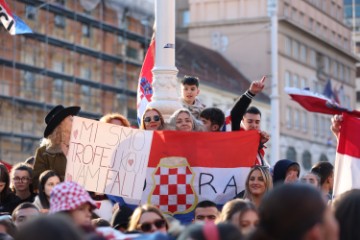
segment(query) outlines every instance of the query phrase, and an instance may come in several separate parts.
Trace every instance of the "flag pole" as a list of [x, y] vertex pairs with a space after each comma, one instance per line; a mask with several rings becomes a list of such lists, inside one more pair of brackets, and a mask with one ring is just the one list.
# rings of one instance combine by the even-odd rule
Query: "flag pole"
[[175, 0], [155, 0], [155, 59], [154, 68], [152, 69], [153, 77], [153, 84], [152, 82], [153, 90], [152, 100], [147, 106], [158, 109], [166, 119], [176, 110], [182, 106], [179, 100], [180, 87], [177, 78], [178, 70], [175, 65]]

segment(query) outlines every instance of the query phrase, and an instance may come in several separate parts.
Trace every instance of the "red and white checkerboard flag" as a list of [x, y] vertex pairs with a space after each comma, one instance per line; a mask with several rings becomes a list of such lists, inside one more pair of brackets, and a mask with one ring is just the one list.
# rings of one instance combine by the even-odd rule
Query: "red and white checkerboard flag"
[[243, 131], [222, 133], [200, 132], [191, 132], [165, 131], [163, 132], [155, 131], [153, 135], [152, 144], [147, 171], [146, 184], [142, 197], [142, 203], [151, 203], [157, 205], [163, 212], [174, 216], [184, 222], [190, 222], [193, 217], [193, 211], [197, 203], [204, 200], [210, 200], [220, 205], [234, 198], [236, 194], [244, 189], [244, 183], [251, 166], [253, 166], [257, 151], [260, 135], [254, 131]]
[[338, 196], [343, 193], [349, 190], [357, 188], [358, 190], [360, 187], [360, 180], [359, 176], [360, 172], [360, 119], [351, 116], [345, 113], [343, 115], [343, 119], [339, 136], [339, 141], [337, 150], [335, 163], [334, 184], [334, 197]]

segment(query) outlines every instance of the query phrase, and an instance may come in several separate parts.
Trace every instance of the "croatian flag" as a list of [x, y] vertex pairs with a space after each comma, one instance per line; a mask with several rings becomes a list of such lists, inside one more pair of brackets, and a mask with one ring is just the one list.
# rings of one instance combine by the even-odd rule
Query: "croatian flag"
[[146, 183], [142, 197], [142, 203], [150, 203], [159, 207], [162, 212], [173, 216], [183, 222], [189, 223], [193, 218], [193, 211], [198, 202], [205, 200], [211, 200], [220, 206], [232, 199], [245, 188], [245, 181], [250, 169], [254, 164], [254, 160], [256, 157], [260, 135], [255, 131], [246, 131], [222, 133], [200, 132], [186, 132], [164, 131], [162, 132], [154, 132], [152, 140], [152, 145], [147, 170]]
[[142, 116], [146, 109], [147, 105], [151, 100], [153, 93], [152, 84], [152, 80], [153, 76], [151, 71], [154, 66], [155, 50], [155, 40], [153, 39], [150, 44], [149, 48], [146, 54], [140, 74], [137, 95], [137, 117], [138, 123], [140, 126]]
[[25, 22], [22, 21], [19, 17], [12, 13], [10, 9], [4, 0], [0, 0], [0, 18], [3, 25], [8, 32], [12, 35], [23, 34], [28, 33], [32, 33], [32, 30], [27, 26]]
[[333, 115], [337, 114], [341, 114], [344, 112], [354, 116], [360, 117], [360, 111], [351, 110], [346, 108], [340, 107], [337, 103], [330, 99], [322, 95], [312, 92], [306, 89], [290, 88], [288, 87], [284, 89], [286, 93], [289, 94], [292, 99], [300, 104], [304, 108], [310, 112], [313, 112]]
[[345, 113], [343, 116], [343, 122], [341, 123], [341, 127], [339, 137], [339, 141], [337, 150], [335, 163], [334, 182], [334, 197], [338, 196], [343, 193], [349, 190], [354, 189], [360, 189], [360, 180], [359, 176], [360, 172], [360, 119], [351, 116]]

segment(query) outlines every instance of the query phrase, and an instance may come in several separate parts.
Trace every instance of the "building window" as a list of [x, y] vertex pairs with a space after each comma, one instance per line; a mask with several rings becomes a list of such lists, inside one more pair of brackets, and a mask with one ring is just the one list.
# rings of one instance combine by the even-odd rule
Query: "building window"
[[292, 87], [291, 80], [291, 76], [290, 72], [286, 71], [285, 72], [285, 86], [288, 87]]
[[82, 67], [80, 70], [80, 77], [87, 80], [91, 80], [91, 76], [92, 76], [90, 68], [88, 68]]
[[343, 64], [339, 64], [339, 78], [340, 80], [344, 80], [344, 65]]
[[302, 155], [302, 163], [303, 167], [307, 170], [310, 170], [312, 166], [312, 159], [311, 155], [309, 151], [305, 151]]
[[338, 76], [338, 63], [335, 61], [333, 61], [332, 71], [333, 73], [333, 77], [337, 78]]
[[60, 79], [54, 79], [53, 84], [53, 102], [56, 103], [62, 102], [64, 99], [64, 81]]
[[306, 52], [307, 50], [305, 45], [301, 44], [300, 47], [300, 59], [301, 61], [306, 63], [307, 59], [307, 55]]
[[349, 67], [345, 67], [345, 82], [350, 82], [350, 77], [351, 79], [350, 74], [350, 68]]
[[297, 162], [297, 156], [296, 158], [297, 154], [296, 151], [294, 147], [290, 146], [290, 148], [289, 146], [286, 152], [286, 159], [287, 159]]
[[301, 77], [300, 82], [300, 88], [303, 89], [307, 88], [308, 87], [307, 84], [307, 79], [303, 77]]
[[291, 56], [291, 48], [292, 50], [291, 45], [291, 39], [289, 37], [285, 37], [285, 53], [289, 56]]
[[317, 136], [319, 132], [319, 119], [317, 115], [315, 113], [314, 116], [313, 121], [314, 119], [313, 126], [313, 132], [314, 136]]
[[295, 74], [293, 76], [293, 87], [298, 88], [299, 88], [299, 85], [298, 76], [299, 75]]
[[27, 70], [24, 74], [23, 85], [23, 90], [27, 92], [30, 91], [28, 92], [33, 92], [35, 89], [35, 74], [31, 72], [27, 72]]
[[286, 17], [290, 17], [290, 8], [288, 4], [286, 3], [284, 3], [284, 16]]
[[294, 128], [296, 129], [300, 129], [300, 114], [299, 110], [296, 109], [294, 112]]
[[308, 128], [308, 121], [307, 117], [308, 119], [307, 112], [305, 111], [303, 111], [302, 122], [302, 127], [304, 132], [307, 132]]
[[81, 88], [81, 103], [85, 105], [89, 105], [87, 104], [91, 103], [91, 88], [88, 86], [82, 85]]
[[315, 67], [316, 65], [316, 53], [312, 48], [310, 51], [310, 64]]
[[190, 12], [189, 10], [186, 10], [182, 11], [182, 25], [180, 26], [184, 27], [187, 27], [189, 25], [190, 21]]
[[82, 36], [87, 37], [91, 37], [91, 29], [90, 25], [86, 24], [83, 24], [82, 27]]
[[66, 24], [66, 20], [64, 16], [60, 15], [55, 15], [54, 22], [55, 22], [55, 26], [59, 28], [65, 28]]
[[65, 6], [66, 2], [66, 0], [55, 0], [55, 3], [60, 5]]
[[297, 59], [299, 58], [299, 43], [297, 41], [293, 41], [292, 46], [293, 53], [292, 51], [292, 53], [294, 58]]
[[25, 10], [25, 14], [27, 19], [32, 20], [36, 20], [37, 12], [37, 11], [36, 7], [30, 5], [26, 5]]
[[309, 27], [310, 31], [313, 31], [314, 29], [314, 22], [313, 18], [310, 18], [309, 21]]
[[325, 56], [323, 57], [324, 65], [324, 71], [327, 73], [329, 73], [330, 69], [329, 64], [330, 66], [329, 62], [329, 58]]
[[287, 128], [291, 129], [292, 127], [292, 114], [293, 116], [292, 112], [292, 108], [291, 107], [287, 107], [286, 112], [286, 124]]
[[126, 51], [126, 56], [134, 59], [138, 59], [138, 53], [137, 49], [129, 46], [127, 46]]
[[326, 155], [322, 153], [319, 160], [321, 161], [325, 161], [328, 162], [329, 161]]

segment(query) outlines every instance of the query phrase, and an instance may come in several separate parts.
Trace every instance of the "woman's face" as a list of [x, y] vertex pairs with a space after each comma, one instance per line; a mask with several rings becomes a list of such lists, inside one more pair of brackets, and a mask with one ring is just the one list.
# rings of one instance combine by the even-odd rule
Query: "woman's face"
[[254, 195], [260, 195], [264, 194], [266, 190], [266, 186], [265, 181], [260, 171], [261, 170], [254, 170], [251, 174], [249, 179], [248, 186], [251, 194]]
[[259, 218], [258, 219], [258, 215], [255, 211], [251, 210], [247, 210], [249, 211], [244, 212], [241, 217], [240, 220], [240, 228], [243, 235], [247, 235], [248, 234], [255, 229], [258, 224]]
[[3, 192], [4, 188], [5, 188], [6, 184], [5, 182], [0, 182], [0, 193]]
[[158, 130], [161, 126], [161, 119], [157, 111], [153, 110], [148, 110], [144, 115], [144, 120], [143, 118], [145, 129], [148, 130]]
[[192, 131], [193, 127], [193, 123], [191, 118], [189, 114], [185, 112], [181, 112], [178, 116], [176, 120], [176, 130], [183, 131]]
[[163, 219], [157, 214], [153, 212], [146, 212], [142, 214], [139, 221], [139, 230], [143, 231], [141, 232], [151, 233], [157, 231], [159, 231], [165, 233], [167, 232], [165, 219]]
[[60, 179], [56, 176], [53, 176], [49, 178], [46, 182], [44, 186], [44, 190], [45, 194], [49, 199], [51, 191], [53, 188], [53, 187], [60, 183]]
[[90, 226], [91, 224], [91, 207], [89, 203], [84, 203], [74, 210], [70, 211], [70, 215], [73, 220], [77, 226]]

